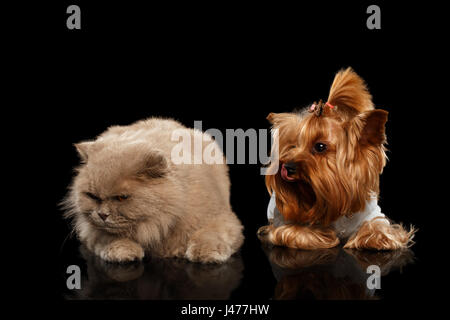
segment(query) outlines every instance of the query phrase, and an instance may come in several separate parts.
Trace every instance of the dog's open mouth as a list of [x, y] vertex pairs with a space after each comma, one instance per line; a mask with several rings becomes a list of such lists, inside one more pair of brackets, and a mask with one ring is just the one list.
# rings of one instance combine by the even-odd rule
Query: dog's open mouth
[[292, 175], [295, 175], [296, 171], [296, 165], [291, 163], [283, 163], [281, 167], [281, 177], [286, 181], [290, 182], [298, 180]]

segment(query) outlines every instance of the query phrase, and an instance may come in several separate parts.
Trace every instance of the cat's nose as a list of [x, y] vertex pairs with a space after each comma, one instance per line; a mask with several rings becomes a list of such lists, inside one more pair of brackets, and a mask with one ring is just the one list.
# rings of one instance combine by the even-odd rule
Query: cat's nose
[[105, 221], [109, 215], [110, 214], [107, 214], [99, 212], [98, 215], [103, 221]]

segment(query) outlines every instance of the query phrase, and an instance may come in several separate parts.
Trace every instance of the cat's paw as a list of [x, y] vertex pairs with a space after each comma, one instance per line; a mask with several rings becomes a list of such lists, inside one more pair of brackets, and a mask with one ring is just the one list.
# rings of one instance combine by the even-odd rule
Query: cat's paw
[[109, 244], [101, 251], [99, 255], [103, 259], [110, 262], [129, 262], [138, 260], [142, 260], [144, 256], [144, 251], [142, 247], [134, 241], [127, 239], [121, 239], [119, 240], [115, 240]]
[[220, 242], [216, 241], [212, 242], [202, 242], [192, 241], [189, 245], [186, 251], [186, 258], [193, 262], [210, 263], [221, 263], [226, 261], [230, 257], [233, 252], [232, 248], [227, 244]]

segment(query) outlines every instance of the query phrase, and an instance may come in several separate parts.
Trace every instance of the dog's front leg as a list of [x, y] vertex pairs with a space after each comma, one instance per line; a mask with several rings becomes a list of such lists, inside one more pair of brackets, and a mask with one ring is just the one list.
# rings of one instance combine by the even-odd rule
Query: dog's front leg
[[339, 240], [336, 235], [335, 231], [330, 228], [310, 226], [305, 226], [294, 224], [289, 224], [277, 227], [270, 225], [264, 226], [259, 229], [257, 233], [259, 239], [263, 242], [270, 243], [274, 245], [283, 246], [298, 249], [312, 250], [317, 249], [331, 248], [336, 246], [339, 244]]
[[412, 240], [416, 231], [412, 226], [409, 231], [399, 224], [391, 224], [383, 219], [376, 218], [370, 221], [366, 221], [360, 228], [348, 241], [343, 248], [360, 249], [391, 250], [404, 249], [409, 247], [413, 244]]

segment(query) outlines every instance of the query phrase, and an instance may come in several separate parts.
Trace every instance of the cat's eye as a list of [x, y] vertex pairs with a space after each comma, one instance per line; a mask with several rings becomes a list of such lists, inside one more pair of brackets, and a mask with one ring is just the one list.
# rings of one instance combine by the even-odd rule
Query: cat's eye
[[93, 200], [97, 202], [101, 202], [102, 201], [101, 198], [100, 198], [92, 193], [88, 192], [84, 192], [86, 193], [84, 194]]
[[115, 196], [114, 199], [120, 202], [121, 202], [129, 198], [129, 196], [127, 195], [117, 195], [119, 196]]
[[316, 153], [320, 153], [324, 152], [327, 148], [327, 145], [323, 143], [319, 142], [314, 145], [314, 150]]

